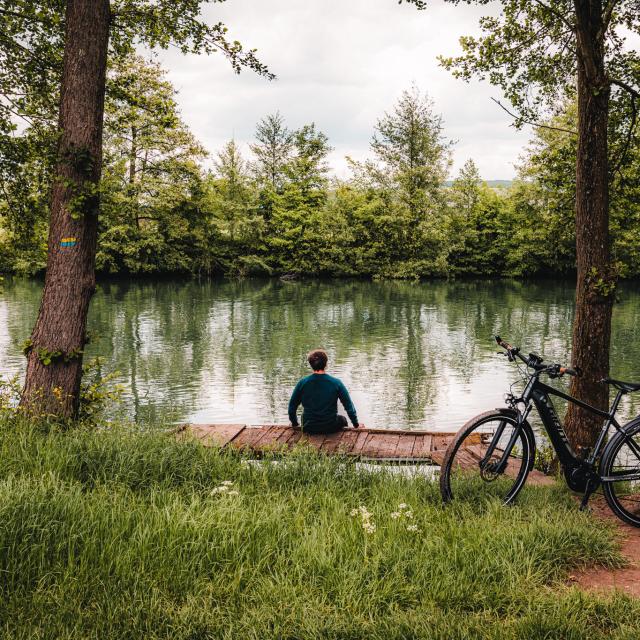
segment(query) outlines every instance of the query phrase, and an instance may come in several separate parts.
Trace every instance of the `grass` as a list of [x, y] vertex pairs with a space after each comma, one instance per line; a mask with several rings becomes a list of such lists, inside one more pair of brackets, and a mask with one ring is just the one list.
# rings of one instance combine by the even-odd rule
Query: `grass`
[[[619, 562], [611, 530], [581, 512], [561, 488], [526, 488], [516, 507], [506, 508], [494, 501], [465, 501], [443, 510], [436, 485], [424, 479], [358, 472], [351, 463], [299, 451], [283, 462], [251, 465], [238, 454], [208, 450], [195, 443], [178, 443], [166, 435], [121, 429], [61, 432], [3, 420], [0, 426], [0, 634], [6, 638], [170, 638], [175, 640], [209, 638], [275, 639], [546, 638], [637, 638], [640, 631], [640, 604], [621, 595], [603, 599], [563, 585], [567, 573], [580, 564]], [[404, 502], [414, 517], [391, 517]], [[350, 515], [363, 505], [371, 516]], [[373, 534], [364, 530], [367, 523], [376, 525]], [[218, 490], [224, 481], [234, 482], [225, 490]]]

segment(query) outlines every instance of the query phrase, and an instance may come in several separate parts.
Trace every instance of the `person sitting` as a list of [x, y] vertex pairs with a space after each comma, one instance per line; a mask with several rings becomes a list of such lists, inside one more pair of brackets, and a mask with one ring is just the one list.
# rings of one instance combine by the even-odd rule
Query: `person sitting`
[[314, 434], [323, 433], [333, 433], [341, 430], [347, 426], [347, 419], [337, 413], [337, 402], [339, 398], [351, 421], [354, 428], [365, 425], [359, 425], [356, 411], [348, 392], [342, 381], [326, 373], [325, 369], [328, 361], [327, 353], [323, 350], [317, 349], [309, 353], [307, 359], [314, 373], [302, 378], [296, 385], [289, 400], [288, 411], [291, 427], [298, 427], [297, 410], [301, 403], [303, 407], [302, 422], [302, 430], [306, 433]]

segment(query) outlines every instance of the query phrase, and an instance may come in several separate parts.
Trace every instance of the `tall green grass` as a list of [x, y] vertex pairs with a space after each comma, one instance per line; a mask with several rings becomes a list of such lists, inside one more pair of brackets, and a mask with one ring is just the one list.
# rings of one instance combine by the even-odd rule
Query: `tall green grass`
[[[273, 639], [542, 638], [637, 638], [640, 631], [640, 605], [622, 595], [606, 600], [565, 587], [562, 581], [573, 567], [598, 562], [614, 564], [619, 561], [611, 530], [577, 510], [575, 503], [559, 488], [527, 488], [516, 506], [508, 509], [495, 502], [467, 501], [443, 510], [436, 485], [423, 478], [359, 472], [351, 462], [300, 451], [285, 459], [253, 465], [237, 453], [208, 450], [193, 442], [179, 443], [167, 435], [120, 429], [58, 432], [5, 420], [0, 426], [0, 630], [5, 638], [238, 638]], [[371, 534], [364, 530], [362, 513], [350, 514], [362, 505], [372, 514], [363, 521], [376, 526]], [[234, 482], [225, 490], [218, 490], [224, 481]]]

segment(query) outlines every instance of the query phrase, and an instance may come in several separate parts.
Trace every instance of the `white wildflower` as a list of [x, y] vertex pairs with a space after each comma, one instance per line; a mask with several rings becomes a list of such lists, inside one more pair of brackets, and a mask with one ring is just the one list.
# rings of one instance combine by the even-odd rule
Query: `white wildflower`
[[406, 511], [404, 514], [406, 518], [411, 519], [413, 519], [413, 512], [411, 511]]
[[231, 486], [235, 483], [234, 482], [229, 480], [224, 480], [226, 481], [221, 482], [221, 486]]
[[239, 491], [235, 490], [230, 490], [232, 491], [228, 491], [227, 495], [231, 496], [235, 496], [239, 495]]
[[376, 527], [375, 523], [371, 522], [371, 514], [366, 507], [362, 506], [351, 510], [350, 515], [353, 517], [359, 517], [364, 531], [369, 534], [376, 532]]
[[211, 490], [211, 495], [222, 493], [224, 493], [228, 491], [228, 487], [226, 486], [218, 486]]
[[392, 519], [396, 519], [400, 518], [402, 514], [399, 512], [392, 512], [390, 515], [390, 516]]
[[417, 525], [413, 524], [407, 526], [407, 531], [413, 532], [417, 532], [419, 531], [419, 527]]
[[404, 510], [409, 508], [407, 504], [406, 503], [402, 503], [397, 507], [401, 510]]

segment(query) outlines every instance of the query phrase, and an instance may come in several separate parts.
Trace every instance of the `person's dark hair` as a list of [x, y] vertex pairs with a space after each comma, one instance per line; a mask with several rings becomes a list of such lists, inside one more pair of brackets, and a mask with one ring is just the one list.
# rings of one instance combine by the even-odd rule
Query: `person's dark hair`
[[312, 351], [308, 354], [307, 359], [311, 367], [315, 371], [320, 371], [325, 369], [328, 359], [327, 353], [321, 349], [317, 349]]

